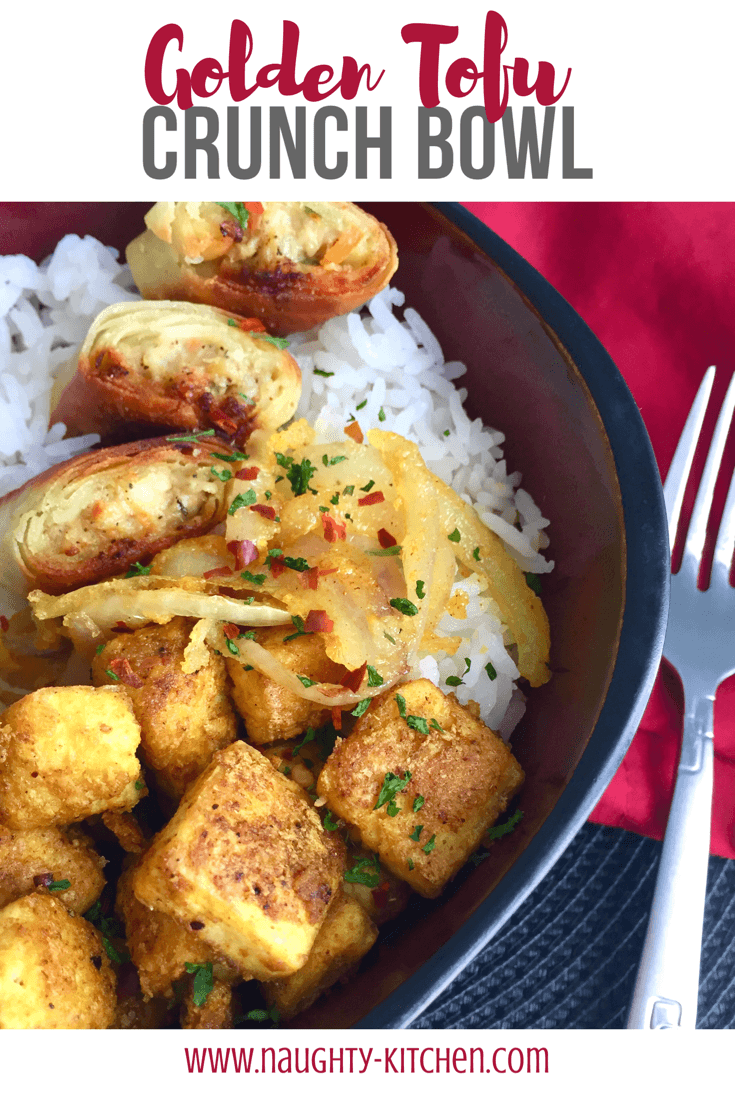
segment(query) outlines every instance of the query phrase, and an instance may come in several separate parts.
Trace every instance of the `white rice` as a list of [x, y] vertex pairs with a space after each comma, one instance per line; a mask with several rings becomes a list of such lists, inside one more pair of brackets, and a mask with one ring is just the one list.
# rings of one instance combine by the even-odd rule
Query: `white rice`
[[[542, 554], [549, 542], [544, 530], [548, 524], [528, 493], [520, 488], [521, 474], [508, 473], [502, 451], [503, 434], [469, 418], [462, 406], [468, 392], [453, 385], [467, 371], [463, 363], [445, 362], [439, 342], [416, 311], [407, 306], [400, 321], [394, 310], [403, 306], [405, 295], [389, 286], [360, 312], [329, 320], [319, 331], [292, 336], [290, 349], [302, 369], [303, 389], [296, 416], [308, 418], [325, 441], [340, 439], [349, 413], [358, 417], [362, 429], [385, 428], [417, 442], [430, 469], [447, 481], [464, 500], [475, 505], [483, 521], [499, 535], [523, 570], [541, 575], [554, 567]], [[117, 252], [88, 236], [66, 235], [50, 258], [38, 266], [25, 256], [0, 257], [0, 496], [52, 465], [87, 449], [99, 439], [92, 435], [65, 440], [63, 425], [48, 429], [54, 379], [72, 359], [94, 317], [108, 304], [137, 299], [128, 268], [117, 261]], [[481, 579], [474, 575], [455, 583], [468, 596], [466, 619], [443, 616], [439, 631], [463, 637], [456, 655], [424, 656], [415, 672], [446, 688], [447, 678], [461, 678], [462, 684], [453, 687], [460, 702], [478, 701], [484, 721], [507, 737], [523, 713], [523, 696], [514, 684], [520, 674], [504, 645], [502, 629], [488, 598], [481, 595]], [[487, 665], [497, 674], [492, 680]]]

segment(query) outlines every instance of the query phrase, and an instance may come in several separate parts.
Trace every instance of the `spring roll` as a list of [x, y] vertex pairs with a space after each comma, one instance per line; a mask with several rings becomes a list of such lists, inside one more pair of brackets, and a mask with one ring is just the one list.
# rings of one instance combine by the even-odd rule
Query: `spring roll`
[[178, 299], [211, 304], [244, 316], [260, 318], [271, 332], [280, 335], [311, 329], [332, 317], [356, 309], [385, 287], [397, 268], [397, 246], [387, 227], [352, 203], [157, 203], [146, 215], [147, 230], [128, 246], [126, 257], [141, 293], [148, 299]]
[[3, 500], [4, 512], [11, 512], [2, 545], [2, 582], [12, 590], [38, 588], [55, 595], [120, 574], [181, 539], [207, 533], [224, 518], [226, 509], [226, 484], [220, 473], [229, 466], [216, 456], [230, 454], [230, 449], [219, 440], [192, 438], [182, 440], [171, 437], [148, 440], [95, 451], [73, 458], [44, 472]]
[[185, 302], [144, 302], [121, 303], [108, 307], [95, 319], [81, 347], [76, 375], [64, 390], [51, 422], [64, 421], [71, 435], [97, 431], [105, 438], [131, 438], [150, 435], [151, 428], [189, 431], [216, 427], [242, 444], [256, 427], [274, 431], [291, 418], [300, 397], [301, 377], [297, 363], [276, 339], [269, 336], [260, 320], [239, 318], [213, 307]]

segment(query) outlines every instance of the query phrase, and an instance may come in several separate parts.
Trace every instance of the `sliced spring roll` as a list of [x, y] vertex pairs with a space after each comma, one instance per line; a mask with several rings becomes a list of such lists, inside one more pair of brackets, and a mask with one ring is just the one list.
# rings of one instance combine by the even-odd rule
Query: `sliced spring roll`
[[226, 484], [217, 472], [225, 465], [215, 454], [228, 455], [228, 446], [212, 438], [182, 440], [158, 438], [94, 451], [74, 458], [45, 471], [4, 500], [5, 511], [12, 510], [2, 546], [2, 581], [12, 589], [19, 583], [57, 595], [126, 571], [132, 566], [183, 538], [207, 533], [226, 516]]
[[79, 352], [77, 373], [62, 394], [51, 422], [64, 421], [71, 435], [95, 431], [104, 436], [147, 436], [151, 428], [191, 430], [214, 426], [243, 443], [256, 427], [274, 431], [292, 417], [301, 393], [300, 367], [279, 342], [267, 334], [260, 320], [239, 318], [213, 307], [185, 302], [143, 302], [115, 304], [102, 311], [92, 324]]
[[261, 318], [272, 333], [281, 334], [307, 330], [333, 317], [358, 308], [386, 286], [398, 266], [396, 244], [387, 227], [352, 203], [246, 203], [221, 205], [216, 203], [157, 203], [146, 215], [147, 230], [128, 246], [126, 257], [141, 293], [148, 299], [180, 299], [211, 304], [245, 316]]

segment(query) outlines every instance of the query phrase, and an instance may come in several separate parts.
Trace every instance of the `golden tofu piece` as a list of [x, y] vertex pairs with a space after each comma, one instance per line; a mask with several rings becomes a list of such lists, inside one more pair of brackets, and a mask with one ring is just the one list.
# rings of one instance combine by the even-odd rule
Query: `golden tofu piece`
[[136, 752], [140, 739], [140, 729], [126, 693], [119, 687], [72, 686], [40, 689], [21, 699], [4, 713], [0, 730], [0, 822], [14, 831], [53, 825], [63, 826], [111, 809], [128, 810], [138, 801], [143, 786]]
[[115, 977], [98, 934], [89, 922], [69, 913], [60, 901], [47, 894], [36, 893], [26, 896], [8, 905], [0, 911], [0, 1029], [105, 1029], [113, 1022], [115, 1011]]
[[269, 1006], [275, 1006], [284, 1019], [290, 1019], [307, 1008], [333, 984], [348, 977], [376, 941], [378, 930], [363, 907], [354, 899], [340, 891], [331, 905], [305, 964], [299, 971], [287, 977], [263, 984], [263, 992]]
[[[233, 686], [232, 694], [235, 705], [245, 721], [249, 742], [259, 745], [298, 736], [308, 729], [322, 727], [331, 717], [331, 711], [315, 702], [304, 699], [254, 669], [248, 671], [234, 659], [228, 659], [227, 663]], [[290, 671], [318, 682], [340, 682], [347, 672], [346, 668], [332, 661], [325, 653], [324, 640], [318, 633], [299, 635], [284, 642], [296, 630], [291, 625], [256, 630], [255, 639]]]
[[137, 854], [142, 853], [147, 845], [147, 839], [143, 829], [133, 813], [127, 812], [109, 811], [102, 814], [102, 823], [115, 837], [120, 846], [126, 853]]
[[192, 988], [188, 990], [185, 996], [181, 1014], [181, 1029], [220, 1029], [231, 1028], [233, 1024], [233, 993], [230, 985], [220, 980], [215, 979], [211, 990], [201, 1005], [196, 1004]]
[[182, 669], [184, 654], [194, 622], [178, 616], [165, 625], [150, 624], [131, 633], [119, 634], [93, 660], [93, 680], [96, 685], [110, 685], [108, 670], [123, 678], [141, 729], [141, 748], [144, 759], [153, 772], [157, 783], [164, 792], [178, 798], [208, 763], [215, 751], [232, 742], [236, 736], [236, 720], [229, 698], [229, 687], [224, 659], [211, 652], [209, 663], [193, 673], [185, 674]]
[[[151, 910], [138, 901], [132, 891], [132, 869], [122, 875], [118, 883], [116, 906], [123, 918], [129, 952], [138, 972], [141, 989], [146, 998], [161, 996], [172, 997], [174, 993], [172, 984], [186, 974], [186, 964], [215, 964], [213, 950], [200, 939], [194, 929], [159, 911]], [[232, 982], [238, 978], [238, 972], [216, 956], [216, 969], [219, 976]]]
[[342, 844], [324, 831], [318, 816], [300, 787], [276, 771], [257, 750], [240, 741], [216, 754], [211, 764], [185, 794], [177, 812], [143, 856], [133, 878], [133, 889], [139, 901], [188, 925], [199, 922], [198, 935], [239, 967], [243, 975], [265, 980], [293, 972], [304, 964], [343, 873]]
[[77, 830], [62, 831], [54, 827], [15, 832], [0, 828], [0, 908], [50, 882], [69, 881], [69, 888], [52, 893], [67, 909], [81, 915], [90, 908], [102, 892], [105, 882], [102, 872], [105, 862], [95, 851], [89, 838]]
[[320, 775], [316, 789], [333, 813], [358, 830], [363, 846], [379, 855], [384, 865], [423, 896], [434, 898], [463, 865], [523, 783], [524, 773], [504, 741], [458, 703], [453, 694], [445, 695], [429, 681], [421, 678], [382, 695], [357, 723], [351, 735], [339, 743]]

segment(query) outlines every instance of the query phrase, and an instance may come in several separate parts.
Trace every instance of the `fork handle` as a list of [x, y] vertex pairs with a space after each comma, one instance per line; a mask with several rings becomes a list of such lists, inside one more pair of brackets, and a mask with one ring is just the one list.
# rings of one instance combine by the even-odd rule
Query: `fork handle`
[[632, 1029], [696, 1028], [701, 945], [710, 840], [713, 781], [713, 696], [700, 695], [686, 708], [681, 753], [675, 788], [664, 838], [651, 913], [627, 1026]]

